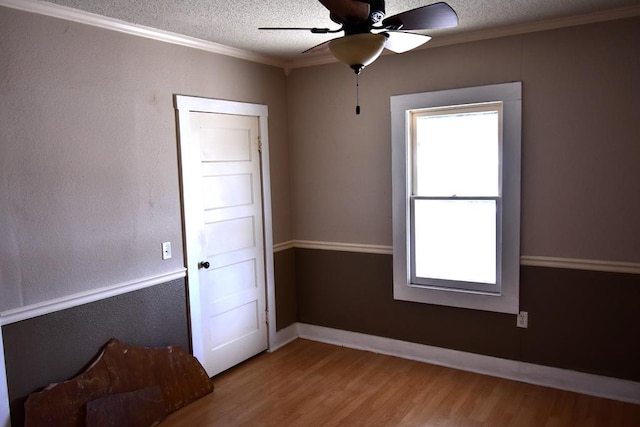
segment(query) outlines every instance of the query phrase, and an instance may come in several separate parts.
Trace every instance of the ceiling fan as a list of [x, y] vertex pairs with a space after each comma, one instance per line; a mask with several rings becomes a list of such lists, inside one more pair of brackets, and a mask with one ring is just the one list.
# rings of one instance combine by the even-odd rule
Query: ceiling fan
[[341, 26], [337, 29], [321, 28], [275, 27], [262, 27], [261, 30], [305, 30], [315, 34], [328, 34], [344, 32], [344, 36], [327, 41], [308, 49], [304, 53], [330, 50], [339, 61], [349, 66], [358, 76], [362, 69], [377, 59], [385, 48], [396, 53], [402, 53], [415, 48], [430, 40], [429, 36], [413, 32], [417, 31], [458, 26], [458, 15], [447, 3], [441, 2], [419, 7], [385, 18], [385, 0], [319, 0], [329, 11], [331, 20]]

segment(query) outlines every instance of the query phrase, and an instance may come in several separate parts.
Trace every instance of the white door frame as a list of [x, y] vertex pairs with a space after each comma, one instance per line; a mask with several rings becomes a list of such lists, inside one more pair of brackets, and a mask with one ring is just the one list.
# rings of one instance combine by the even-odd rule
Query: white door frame
[[[266, 295], [266, 301], [268, 313], [268, 343], [270, 351], [276, 348], [276, 322], [275, 291], [273, 245], [270, 182], [269, 144], [268, 133], [268, 109], [266, 105], [179, 95], [174, 95], [175, 107], [178, 113], [178, 126], [186, 126], [189, 122], [189, 112], [207, 112], [258, 117], [261, 140], [261, 171], [263, 206]], [[185, 233], [183, 237], [185, 248], [187, 279], [189, 283], [189, 292], [199, 288], [198, 262], [200, 254], [192, 248], [188, 248], [188, 237]], [[190, 320], [192, 350], [195, 357], [200, 358], [205, 354], [200, 340], [194, 340], [193, 337], [201, 333], [201, 327], [199, 323], [199, 307], [191, 303], [189, 309], [191, 319], [198, 319], [197, 323]], [[182, 199], [200, 196], [190, 194], [189, 177], [182, 165], [188, 163], [185, 152], [181, 150], [181, 155]], [[199, 295], [190, 295], [189, 299], [198, 300]], [[183, 127], [179, 133], [183, 138]], [[197, 310], [197, 316], [193, 313]]]
[[6, 375], [6, 368], [4, 356], [3, 338], [1, 329], [2, 323], [0, 320], [0, 427], [10, 427], [10, 407], [8, 393], [8, 389]]

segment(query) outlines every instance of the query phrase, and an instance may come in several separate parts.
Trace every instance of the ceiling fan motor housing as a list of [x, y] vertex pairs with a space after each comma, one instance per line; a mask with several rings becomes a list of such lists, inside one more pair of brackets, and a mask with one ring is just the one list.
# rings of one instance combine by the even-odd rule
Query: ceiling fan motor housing
[[332, 13], [329, 15], [331, 20], [343, 26], [342, 30], [345, 32], [345, 35], [349, 35], [367, 33], [371, 31], [372, 26], [382, 21], [386, 17], [385, 6], [385, 0], [355, 0], [369, 5], [369, 17], [365, 20], [359, 21], [355, 21], [342, 19]]
[[385, 18], [385, 4], [384, 0], [367, 0], [366, 3], [370, 4], [370, 9], [369, 20], [373, 25], [381, 21]]

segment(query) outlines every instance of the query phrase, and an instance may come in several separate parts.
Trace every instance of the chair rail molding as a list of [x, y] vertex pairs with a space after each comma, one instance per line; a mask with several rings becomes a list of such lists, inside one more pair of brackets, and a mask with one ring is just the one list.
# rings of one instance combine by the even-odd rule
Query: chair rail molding
[[[557, 257], [522, 255], [520, 258], [520, 265], [525, 266], [583, 270], [605, 272], [610, 272], [632, 274], [640, 274], [640, 262], [626, 262], [603, 260], [584, 259]], [[273, 250], [276, 252], [294, 248], [337, 251], [342, 252], [351, 252], [393, 255], [393, 247], [389, 245], [368, 244], [354, 243], [321, 241], [303, 240], [291, 240], [274, 246]]]
[[24, 320], [89, 303], [164, 283], [174, 280], [186, 277], [186, 268], [181, 268], [174, 271], [137, 279], [130, 281], [66, 296], [0, 312], [0, 326]]

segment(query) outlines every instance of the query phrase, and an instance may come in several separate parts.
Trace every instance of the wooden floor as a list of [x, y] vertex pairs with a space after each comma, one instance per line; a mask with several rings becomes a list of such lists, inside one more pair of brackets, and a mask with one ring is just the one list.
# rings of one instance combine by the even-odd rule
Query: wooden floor
[[532, 385], [351, 349], [299, 339], [273, 353], [260, 355], [214, 378], [215, 392], [172, 414], [162, 423], [160, 427], [189, 426], [486, 426], [617, 426], [640, 426], [640, 406]]

